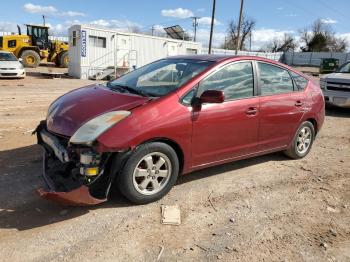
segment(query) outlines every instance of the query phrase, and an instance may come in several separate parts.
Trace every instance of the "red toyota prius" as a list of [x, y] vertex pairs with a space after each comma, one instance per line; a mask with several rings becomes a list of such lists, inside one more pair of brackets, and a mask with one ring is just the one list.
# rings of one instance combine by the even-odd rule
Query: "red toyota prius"
[[108, 83], [92, 85], [74, 90], [60, 97], [49, 106], [47, 119], [41, 122], [36, 130], [39, 144], [44, 148], [43, 163], [43, 176], [47, 187], [37, 190], [42, 197], [66, 204], [77, 205], [91, 205], [106, 201], [112, 187], [118, 187], [124, 196], [133, 202], [142, 204], [151, 202], [159, 199], [169, 192], [179, 176], [203, 168], [277, 151], [282, 151], [293, 159], [302, 158], [308, 154], [315, 138], [324, 121], [324, 101], [320, 88], [306, 76], [280, 63], [263, 58], [243, 56], [196, 55], [165, 58], [144, 66]]

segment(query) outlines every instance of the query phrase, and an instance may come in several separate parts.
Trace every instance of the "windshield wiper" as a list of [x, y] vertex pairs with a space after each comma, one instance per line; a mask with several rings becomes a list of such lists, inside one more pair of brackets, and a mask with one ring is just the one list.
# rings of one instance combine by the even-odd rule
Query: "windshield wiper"
[[148, 97], [148, 94], [146, 92], [139, 90], [137, 90], [128, 86], [124, 85], [117, 84], [115, 85], [111, 85], [108, 81], [107, 86], [108, 87], [110, 87], [112, 89], [119, 89], [117, 88], [123, 89], [129, 92], [130, 93], [136, 94], [141, 96]]

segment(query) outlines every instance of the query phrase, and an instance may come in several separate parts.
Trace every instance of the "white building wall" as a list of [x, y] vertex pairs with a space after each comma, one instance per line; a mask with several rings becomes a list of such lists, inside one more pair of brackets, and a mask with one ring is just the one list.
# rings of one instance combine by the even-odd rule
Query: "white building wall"
[[137, 67], [139, 67], [143, 65], [158, 59], [166, 56], [167, 55], [163, 46], [160, 46], [166, 41], [162, 42], [158, 41], [152, 38], [145, 38], [143, 39], [139, 36], [134, 36], [133, 42], [132, 49], [137, 50]]
[[[98, 68], [112, 67], [116, 65], [120, 67], [130, 67], [134, 66], [139, 67], [154, 61], [168, 56], [186, 54], [188, 48], [196, 51], [200, 54], [201, 45], [197, 43], [152, 36], [119, 32], [111, 30], [102, 29], [79, 25], [74, 25], [69, 30], [69, 36], [70, 46], [69, 57], [70, 61], [69, 66], [69, 75], [78, 78], [86, 79]], [[106, 38], [106, 47], [93, 47], [89, 41], [89, 36], [102, 37]], [[77, 40], [76, 46], [72, 46], [73, 31], [79, 32]], [[82, 36], [86, 34], [86, 43], [84, 46]], [[82, 52], [83, 48], [86, 52]]]

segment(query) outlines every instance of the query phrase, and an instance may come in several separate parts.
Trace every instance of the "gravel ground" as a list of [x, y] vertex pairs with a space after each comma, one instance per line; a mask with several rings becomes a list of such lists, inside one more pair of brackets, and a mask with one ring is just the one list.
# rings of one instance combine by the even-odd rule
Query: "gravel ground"
[[[158, 202], [141, 206], [132, 205], [115, 191], [108, 202], [99, 206], [83, 208], [59, 206], [39, 198], [33, 191], [42, 185], [41, 172], [41, 151], [31, 133], [41, 119], [45, 118], [47, 108], [51, 101], [63, 93], [92, 82], [72, 79], [46, 79], [38, 77], [37, 70], [31, 70], [25, 80], [0, 80], [0, 256], [3, 261], [156, 261], [159, 256], [159, 261], [317, 261], [350, 261], [350, 110], [328, 109], [325, 122], [310, 154], [302, 160], [290, 160], [278, 153], [235, 162], [204, 170], [181, 177], [172, 191]], [[160, 220], [160, 204], [180, 205], [182, 222], [180, 226], [161, 225]], [[38, 71], [48, 71], [43, 66]]]

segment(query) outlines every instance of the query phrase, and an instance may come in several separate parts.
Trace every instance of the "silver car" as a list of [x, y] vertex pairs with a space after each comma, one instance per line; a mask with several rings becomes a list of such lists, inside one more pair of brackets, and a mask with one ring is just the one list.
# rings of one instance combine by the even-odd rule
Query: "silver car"
[[334, 105], [339, 107], [350, 108], [350, 60], [344, 64], [334, 73], [328, 74], [321, 77], [320, 81], [320, 85], [324, 95], [326, 103], [329, 104]]
[[26, 75], [25, 70], [22, 64], [16, 57], [13, 53], [5, 51], [0, 51], [0, 78], [24, 78]]

